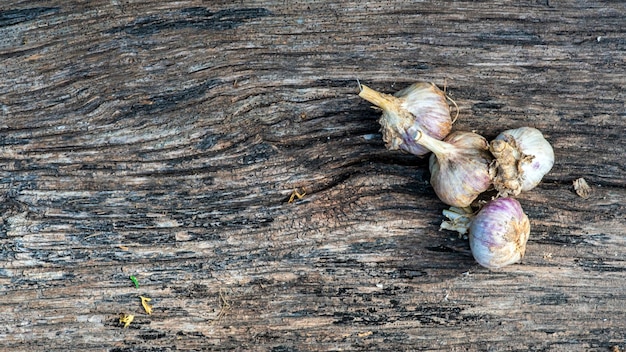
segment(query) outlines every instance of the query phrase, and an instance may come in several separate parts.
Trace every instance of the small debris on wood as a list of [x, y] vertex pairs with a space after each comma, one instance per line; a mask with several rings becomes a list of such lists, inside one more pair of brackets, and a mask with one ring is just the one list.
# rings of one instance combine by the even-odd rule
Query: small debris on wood
[[363, 338], [371, 335], [374, 333], [372, 331], [368, 331], [366, 332], [358, 333], [357, 337], [358, 336], [359, 338]]
[[301, 194], [298, 190], [298, 188], [297, 188], [295, 189], [294, 189], [289, 198], [288, 203], [293, 203], [296, 199], [302, 199], [306, 194], [306, 190], [303, 188], [301, 188], [302, 192]]
[[124, 324], [123, 328], [127, 328], [132, 322], [134, 318], [134, 315], [125, 313], [121, 313], [120, 315], [120, 319], [119, 320], [120, 324]]
[[590, 197], [591, 191], [591, 187], [589, 186], [584, 178], [579, 178], [573, 181], [574, 190], [580, 197], [584, 199], [588, 199]]
[[131, 275], [130, 277], [129, 275], [129, 278], [133, 283], [136, 289], [140, 288], [139, 287], [139, 283], [138, 280], [135, 276]]
[[220, 321], [226, 314], [231, 307], [231, 305], [227, 300], [227, 298], [225, 294], [221, 288], [219, 292], [219, 297], [221, 305], [221, 309], [213, 323]]
[[150, 300], [152, 299], [147, 297], [141, 296], [138, 297], [141, 299], [141, 303], [144, 309], [148, 315], [151, 315], [152, 313], [152, 307], [148, 302], [152, 301]]

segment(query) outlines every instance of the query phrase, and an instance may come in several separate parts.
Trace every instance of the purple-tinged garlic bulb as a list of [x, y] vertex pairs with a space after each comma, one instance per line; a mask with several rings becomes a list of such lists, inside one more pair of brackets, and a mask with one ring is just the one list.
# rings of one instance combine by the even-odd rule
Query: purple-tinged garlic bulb
[[490, 168], [494, 186], [501, 196], [517, 196], [520, 192], [530, 190], [539, 184], [545, 174], [549, 172], [554, 164], [554, 154], [553, 149], [539, 130], [531, 127], [522, 127], [505, 131], [496, 137], [490, 144], [490, 150], [495, 159]]
[[381, 108], [383, 113], [379, 121], [385, 144], [389, 150], [402, 150], [418, 156], [422, 156], [428, 153], [428, 150], [414, 141], [414, 137], [418, 130], [438, 140], [442, 139], [450, 132], [453, 122], [450, 116], [450, 108], [445, 94], [432, 83], [418, 82], [392, 95], [378, 92], [364, 85], [360, 85], [361, 90], [359, 96]]
[[457, 131], [450, 134], [442, 141], [438, 140], [418, 131], [415, 141], [432, 152], [429, 162], [431, 177], [430, 181], [433, 188], [440, 200], [449, 205], [457, 207], [467, 207], [477, 198], [479, 194], [487, 190], [491, 184], [491, 178], [489, 172], [489, 166], [492, 161], [492, 157], [488, 150], [488, 142], [481, 136], [472, 132]]
[[444, 210], [444, 215], [450, 220], [442, 222], [441, 229], [456, 231], [463, 235], [469, 231], [469, 239], [471, 251], [475, 259], [480, 265], [492, 269], [500, 268], [515, 263], [520, 262], [524, 255], [530, 231], [530, 223], [519, 202], [513, 198], [506, 197], [493, 199], [485, 205], [476, 213], [472, 213], [471, 208], [460, 208], [452, 207], [448, 210]]
[[486, 204], [476, 215], [471, 223], [469, 233], [470, 248], [475, 259], [480, 265], [489, 268], [500, 268], [511, 264], [520, 262], [525, 253], [526, 245], [530, 232], [530, 223], [519, 202], [512, 198], [505, 197], [493, 200]]

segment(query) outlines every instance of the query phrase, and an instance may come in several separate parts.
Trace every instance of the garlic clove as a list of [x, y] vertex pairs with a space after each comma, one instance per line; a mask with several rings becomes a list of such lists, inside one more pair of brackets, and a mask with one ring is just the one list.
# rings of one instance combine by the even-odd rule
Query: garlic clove
[[530, 223], [519, 202], [513, 198], [506, 197], [492, 200], [479, 210], [471, 221], [469, 229], [469, 240], [472, 253], [475, 259], [480, 265], [492, 269], [500, 268], [511, 264], [520, 262], [525, 253], [526, 245], [530, 232]]
[[360, 85], [360, 91], [359, 96], [381, 108], [383, 112], [379, 121], [386, 146], [389, 150], [402, 150], [418, 156], [422, 156], [428, 153], [428, 150], [414, 141], [415, 134], [419, 130], [438, 140], [442, 139], [451, 131], [452, 121], [450, 114], [450, 110], [445, 93], [431, 83], [418, 82], [392, 95], [378, 92], [364, 85]]
[[554, 164], [554, 153], [552, 147], [539, 130], [531, 127], [522, 127], [505, 131], [496, 137], [490, 144], [490, 151], [496, 159], [490, 167], [494, 186], [501, 196], [517, 195], [523, 191], [527, 191], [537, 186], [545, 175], [550, 171]]
[[489, 171], [489, 166], [492, 161], [492, 157], [488, 150], [488, 142], [481, 136], [472, 132], [457, 131], [450, 134], [442, 142], [418, 131], [415, 141], [433, 152], [429, 161], [429, 166], [431, 174], [431, 184], [439, 199], [449, 205], [462, 208], [470, 205], [479, 195], [491, 186], [491, 177]]

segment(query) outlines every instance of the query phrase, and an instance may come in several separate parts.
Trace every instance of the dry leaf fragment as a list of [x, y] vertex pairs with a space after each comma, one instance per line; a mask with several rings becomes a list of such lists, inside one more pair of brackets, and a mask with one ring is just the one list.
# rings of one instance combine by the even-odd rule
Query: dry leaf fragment
[[122, 324], [124, 324], [123, 328], [127, 328], [130, 325], [134, 318], [134, 315], [125, 313], [121, 313], [120, 316], [119, 322]]
[[580, 178], [573, 181], [574, 190], [580, 197], [584, 199], [588, 199], [590, 197], [591, 191], [591, 187], [589, 186], [584, 178]]
[[151, 315], [152, 313], [152, 307], [148, 302], [152, 301], [150, 300], [152, 299], [147, 297], [141, 296], [138, 297], [141, 299], [141, 303], [143, 307], [147, 314]]
[[301, 199], [306, 195], [306, 191], [303, 187], [302, 189], [302, 193], [300, 193], [299, 194], [298, 189], [294, 189], [288, 201], [288, 203], [292, 203], [294, 202], [297, 197], [297, 199]]

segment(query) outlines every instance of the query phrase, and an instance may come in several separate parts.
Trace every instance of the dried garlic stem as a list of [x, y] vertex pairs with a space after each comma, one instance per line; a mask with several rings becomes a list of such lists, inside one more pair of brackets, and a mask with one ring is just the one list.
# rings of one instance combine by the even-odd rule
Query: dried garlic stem
[[452, 153], [458, 149], [457, 147], [451, 144], [434, 138], [425, 133], [420, 130], [418, 130], [415, 137], [415, 141], [419, 144], [423, 146], [435, 154], [439, 161], [447, 160]]
[[381, 108], [385, 110], [397, 110], [396, 106], [399, 106], [400, 102], [398, 98], [392, 95], [381, 93], [370, 88], [365, 85], [360, 85], [361, 90], [359, 94], [360, 97]]

